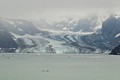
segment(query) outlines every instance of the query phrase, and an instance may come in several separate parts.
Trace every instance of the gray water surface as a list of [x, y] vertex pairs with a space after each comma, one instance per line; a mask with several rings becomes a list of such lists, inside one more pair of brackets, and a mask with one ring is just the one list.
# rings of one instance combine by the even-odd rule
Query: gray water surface
[[97, 54], [93, 54], [77, 55], [73, 55], [53, 54], [54, 55], [43, 54], [39, 55], [35, 54], [0, 54], [0, 80], [119, 80], [120, 78], [120, 56], [103, 55]]

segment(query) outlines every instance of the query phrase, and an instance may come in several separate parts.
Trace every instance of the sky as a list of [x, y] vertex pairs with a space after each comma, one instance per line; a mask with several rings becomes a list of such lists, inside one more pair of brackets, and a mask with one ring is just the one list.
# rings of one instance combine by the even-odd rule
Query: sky
[[59, 16], [62, 15], [85, 15], [95, 13], [108, 13], [117, 12], [115, 11], [119, 12], [120, 6], [120, 1], [118, 0], [0, 0], [0, 16], [2, 17], [19, 18], [34, 18], [32, 19], [43, 17]]

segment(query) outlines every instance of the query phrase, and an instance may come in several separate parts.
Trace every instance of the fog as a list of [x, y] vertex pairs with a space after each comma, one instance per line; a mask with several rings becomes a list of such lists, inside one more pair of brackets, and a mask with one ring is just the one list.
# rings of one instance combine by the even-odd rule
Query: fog
[[97, 13], [107, 13], [120, 12], [119, 10], [120, 8], [120, 4], [119, 0], [0, 0], [0, 16], [3, 17], [21, 18], [32, 18], [36, 19], [34, 18], [45, 17], [53, 16], [66, 15], [79, 15]]

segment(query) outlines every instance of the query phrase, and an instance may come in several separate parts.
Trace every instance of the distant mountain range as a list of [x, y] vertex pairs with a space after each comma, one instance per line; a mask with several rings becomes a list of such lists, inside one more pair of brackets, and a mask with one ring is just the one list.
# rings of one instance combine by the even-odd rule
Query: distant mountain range
[[103, 53], [109, 51], [113, 50], [112, 49], [120, 44], [120, 17], [117, 15], [111, 15], [108, 17], [100, 17], [94, 16], [87, 18], [69, 18], [62, 20], [57, 21], [57, 20], [49, 22], [50, 21], [44, 20], [34, 21], [18, 19], [12, 19], [0, 18], [0, 52], [13, 52], [30, 53], [34, 52], [45, 53], [68, 53], [77, 54], [84, 53], [82, 54], [89, 53]]
[[72, 17], [64, 17], [64, 19], [60, 20], [61, 19], [56, 20], [58, 19], [54, 20], [49, 21], [51, 20], [44, 21], [46, 20], [40, 20], [37, 22], [35, 22], [36, 26], [37, 26], [42, 29], [43, 28], [48, 30], [49, 29], [54, 30], [65, 31], [80, 32], [80, 31], [83, 32], [93, 32], [98, 24], [99, 24], [98, 19], [98, 17], [96, 16], [91, 16], [93, 17], [86, 18]]

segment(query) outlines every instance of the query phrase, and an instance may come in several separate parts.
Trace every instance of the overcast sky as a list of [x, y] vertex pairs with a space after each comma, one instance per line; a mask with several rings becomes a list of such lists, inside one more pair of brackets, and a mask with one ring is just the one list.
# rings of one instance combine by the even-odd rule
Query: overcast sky
[[119, 10], [120, 8], [120, 1], [118, 0], [0, 0], [0, 15], [1, 17], [5, 17], [22, 18], [34, 18], [51, 16], [68, 15], [76, 15], [85, 14], [94, 13], [113, 12], [116, 10], [118, 12], [120, 12]]

